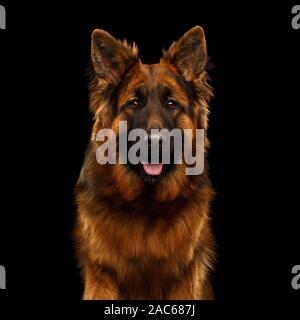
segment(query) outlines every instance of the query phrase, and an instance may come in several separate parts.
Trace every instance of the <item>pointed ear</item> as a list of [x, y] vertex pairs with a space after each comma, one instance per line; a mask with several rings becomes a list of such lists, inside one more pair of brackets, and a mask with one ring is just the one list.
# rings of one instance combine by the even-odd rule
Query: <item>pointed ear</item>
[[200, 26], [196, 26], [183, 35], [179, 40], [173, 43], [167, 51], [163, 51], [163, 56], [162, 60], [166, 62], [175, 66], [185, 79], [187, 81], [191, 81], [197, 78], [204, 71], [207, 61], [207, 53], [205, 36], [204, 31]]
[[96, 73], [99, 77], [104, 79], [111, 83], [117, 84], [121, 79], [128, 69], [135, 64], [138, 60], [138, 51], [135, 45], [131, 46], [125, 41], [121, 42], [122, 41], [117, 40], [108, 33], [103, 30], [97, 29], [92, 32], [91, 51], [91, 57], [94, 69]]

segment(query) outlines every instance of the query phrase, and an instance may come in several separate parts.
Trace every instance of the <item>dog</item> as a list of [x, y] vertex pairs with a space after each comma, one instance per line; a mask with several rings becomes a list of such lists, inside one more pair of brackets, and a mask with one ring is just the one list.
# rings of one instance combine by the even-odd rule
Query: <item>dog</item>
[[[207, 54], [205, 34], [201, 26], [196, 26], [187, 32], [167, 50], [163, 50], [162, 58], [158, 64], [146, 65], [141, 62], [136, 45], [116, 39], [104, 30], [97, 29], [93, 31], [91, 38], [91, 78], [89, 86], [90, 109], [94, 117], [93, 127], [83, 166], [75, 189], [77, 213], [74, 234], [78, 259], [84, 282], [83, 300], [130, 300], [143, 299], [174, 300], [214, 299], [211, 281], [211, 276], [215, 262], [215, 244], [210, 221], [210, 207], [214, 197], [214, 191], [209, 178], [207, 160], [207, 153], [209, 142], [206, 133], [208, 125], [209, 103], [213, 95], [207, 71]], [[102, 144], [97, 139], [97, 132], [104, 128], [109, 128], [118, 133], [120, 121], [127, 121], [128, 129], [143, 128], [147, 133], [152, 129], [173, 128], [197, 130], [202, 128], [205, 132], [204, 145], [204, 169], [201, 175], [186, 175], [185, 170], [186, 164], [162, 164], [140, 163], [135, 165], [118, 163], [100, 165], [96, 158], [97, 148]]]

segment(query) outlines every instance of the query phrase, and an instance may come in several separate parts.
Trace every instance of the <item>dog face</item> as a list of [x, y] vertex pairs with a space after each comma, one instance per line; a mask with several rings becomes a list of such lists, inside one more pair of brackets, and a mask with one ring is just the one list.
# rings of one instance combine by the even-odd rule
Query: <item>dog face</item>
[[[90, 87], [91, 109], [95, 115], [95, 123], [93, 129], [92, 142], [96, 144], [95, 137], [97, 132], [103, 128], [112, 128], [118, 136], [120, 121], [127, 121], [128, 131], [139, 128], [147, 131], [149, 144], [155, 137], [150, 134], [152, 129], [166, 129], [170, 131], [176, 128], [181, 130], [192, 129], [194, 133], [197, 128], [206, 129], [207, 125], [208, 101], [213, 94], [208, 83], [205, 68], [207, 61], [206, 42], [202, 27], [195, 27], [185, 34], [166, 51], [165, 50], [159, 64], [147, 65], [142, 63], [138, 56], [136, 47], [128, 45], [126, 41], [120, 42], [103, 30], [95, 30], [92, 35], [91, 53], [94, 75]], [[163, 201], [172, 200], [185, 190], [190, 181], [185, 174], [185, 164], [165, 164], [159, 163], [153, 164], [149, 161], [133, 165], [112, 165], [112, 174], [123, 195], [128, 189], [133, 190], [127, 198], [131, 200], [146, 190], [159, 200]], [[174, 146], [172, 144], [169, 152], [173, 153]]]

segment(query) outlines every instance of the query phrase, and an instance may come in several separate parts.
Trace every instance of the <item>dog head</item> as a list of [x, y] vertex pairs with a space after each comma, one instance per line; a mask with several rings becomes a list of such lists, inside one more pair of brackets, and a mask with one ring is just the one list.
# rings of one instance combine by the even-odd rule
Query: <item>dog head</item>
[[[164, 136], [151, 134], [155, 130], [192, 129], [192, 133], [197, 129], [207, 129], [208, 102], [212, 95], [212, 91], [207, 78], [206, 68], [207, 60], [206, 40], [203, 29], [197, 26], [186, 33], [167, 50], [163, 52], [163, 56], [158, 64], [147, 65], [142, 63], [138, 56], [138, 51], [135, 45], [130, 45], [125, 41], [121, 42], [102, 30], [97, 29], [92, 33], [91, 55], [93, 70], [93, 78], [90, 85], [90, 106], [95, 118], [92, 135], [92, 143], [97, 147], [100, 143], [96, 141], [97, 132], [104, 128], [112, 128], [116, 135], [119, 135], [119, 126], [122, 121], [126, 121], [128, 132], [133, 129], [143, 129], [147, 136], [147, 143], [151, 144], [153, 140], [158, 139], [161, 147]], [[144, 159], [144, 161], [136, 164], [118, 164], [111, 165], [105, 170], [110, 170], [111, 174], [123, 197], [131, 201], [143, 193], [147, 192], [160, 201], [171, 201], [180, 195], [186, 196], [193, 186], [193, 182], [185, 173], [185, 164], [163, 163], [151, 163], [151, 159]], [[174, 152], [174, 145], [170, 146], [171, 160]], [[208, 145], [207, 138], [204, 145]]]

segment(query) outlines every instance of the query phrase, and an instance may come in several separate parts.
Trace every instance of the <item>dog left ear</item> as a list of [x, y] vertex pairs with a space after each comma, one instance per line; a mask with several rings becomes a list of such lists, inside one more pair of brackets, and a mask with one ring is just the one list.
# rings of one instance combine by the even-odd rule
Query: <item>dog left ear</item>
[[200, 26], [196, 26], [183, 35], [179, 40], [173, 43], [167, 51], [163, 51], [163, 56], [162, 60], [166, 62], [175, 66], [182, 75], [186, 81], [191, 81], [196, 79], [204, 70], [207, 63], [207, 53], [205, 36], [204, 31]]
[[105, 31], [100, 29], [95, 29], [92, 34], [91, 49], [91, 57], [94, 69], [97, 75], [102, 78], [111, 83], [116, 84], [118, 83], [129, 68], [135, 64], [138, 60], [138, 51], [135, 45], [131, 46], [125, 40], [122, 42], [116, 39]]

